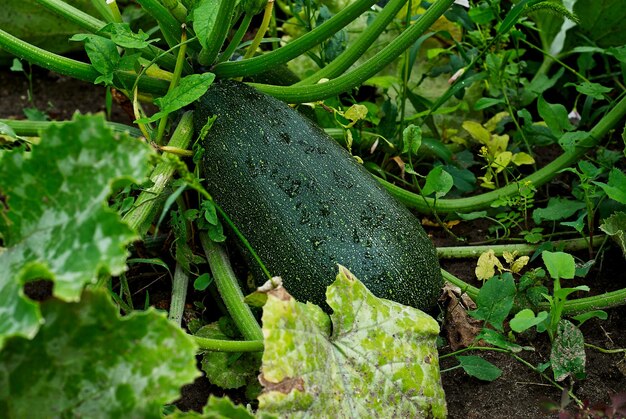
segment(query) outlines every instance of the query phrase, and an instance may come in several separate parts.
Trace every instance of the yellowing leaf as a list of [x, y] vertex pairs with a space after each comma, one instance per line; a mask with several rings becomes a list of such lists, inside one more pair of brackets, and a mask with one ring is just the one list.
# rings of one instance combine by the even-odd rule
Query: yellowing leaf
[[502, 256], [509, 265], [513, 263], [518, 254], [518, 251], [508, 252], [510, 251], [504, 251]]
[[489, 132], [493, 132], [495, 131], [498, 124], [505, 118], [509, 116], [509, 112], [499, 112], [487, 121], [484, 125], [485, 129], [489, 131]]
[[489, 140], [487, 145], [492, 155], [495, 155], [506, 150], [508, 146], [509, 138], [508, 134], [501, 135], [493, 134]]
[[474, 121], [464, 121], [462, 127], [468, 132], [469, 132], [473, 139], [483, 144], [488, 144], [491, 137], [491, 135], [483, 126], [478, 123]]
[[524, 152], [520, 152], [513, 155], [512, 160], [513, 163], [518, 166], [525, 164], [534, 164], [535, 162], [534, 158], [528, 154]]
[[356, 122], [363, 119], [367, 116], [368, 112], [368, 108], [366, 106], [359, 104], [353, 104], [349, 109], [344, 112], [344, 117], [354, 122]]
[[529, 257], [527, 256], [522, 256], [516, 260], [511, 264], [510, 263], [510, 268], [513, 273], [518, 273], [527, 265], [529, 261]]
[[264, 388], [259, 398], [259, 414], [276, 414], [280, 418], [353, 417], [380, 417], [441, 418], [446, 417], [445, 397], [441, 383], [436, 342], [439, 331], [438, 323], [428, 315], [416, 309], [376, 297], [345, 268], [341, 267], [336, 280], [327, 290], [327, 301], [333, 313], [330, 317], [315, 305], [296, 302], [282, 287], [269, 292], [262, 319], [265, 345], [260, 381]]
[[512, 153], [508, 151], [505, 151], [498, 154], [491, 165], [496, 171], [496, 173], [500, 173], [502, 171], [508, 166], [511, 161], [512, 157]]
[[504, 270], [503, 266], [495, 255], [494, 251], [490, 249], [490, 250], [481, 254], [477, 263], [477, 266], [475, 270], [475, 273], [478, 279], [483, 280], [489, 279], [495, 275], [495, 268], [497, 267], [499, 271]]

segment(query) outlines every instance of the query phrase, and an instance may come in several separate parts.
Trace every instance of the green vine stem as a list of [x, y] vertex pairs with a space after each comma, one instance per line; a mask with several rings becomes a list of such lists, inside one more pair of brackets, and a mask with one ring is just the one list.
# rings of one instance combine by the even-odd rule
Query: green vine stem
[[191, 337], [199, 347], [202, 350], [217, 352], [262, 352], [264, 348], [264, 344], [262, 340], [235, 341], [214, 339], [204, 338], [191, 335]]
[[172, 291], [168, 315], [168, 319], [180, 327], [182, 321], [187, 293], [187, 289], [189, 282], [189, 277], [180, 263], [177, 263], [175, 269], [172, 285]]
[[278, 66], [287, 62], [301, 55], [330, 37], [335, 33], [345, 26], [350, 23], [374, 4], [377, 0], [360, 0], [354, 2], [327, 21], [306, 34], [281, 48], [257, 57], [235, 62], [224, 62], [219, 64], [214, 67], [213, 72], [219, 77], [224, 78], [239, 77], [252, 75], [267, 71], [268, 68]]
[[[100, 74], [89, 64], [61, 56], [42, 49], [26, 42], [0, 29], [0, 47], [9, 53], [52, 71], [77, 79], [93, 83]], [[167, 90], [169, 82], [146, 76], [141, 76], [138, 81], [138, 87], [142, 92], [159, 95], [163, 95]], [[137, 76], [134, 72], [116, 71], [114, 78], [114, 84], [122, 88], [133, 85]]]
[[[177, 166], [174, 164], [164, 155], [163, 160], [158, 163], [152, 172], [150, 178], [152, 186], [140, 193], [130, 211], [125, 214], [123, 219], [133, 230], [138, 232], [141, 237], [145, 236], [163, 201], [162, 194], [176, 170]], [[190, 110], [183, 115], [174, 132], [169, 142], [168, 146], [183, 149], [188, 148], [194, 133], [193, 130], [193, 114]]]
[[[186, 55], [187, 44], [186, 43], [187, 38], [186, 25], [182, 25], [181, 41], [178, 52], [175, 69], [169, 87], [168, 92], [172, 91], [178, 84], [180, 80], [183, 71]], [[166, 114], [160, 119], [158, 127], [155, 141], [158, 145], [162, 145], [162, 141], [168, 119], [169, 114]]]
[[[392, 41], [388, 45], [358, 68], [326, 82], [312, 85], [298, 86], [274, 86], [263, 84], [250, 83], [250, 85], [270, 95], [289, 103], [315, 102], [338, 94], [360, 85], [385, 67], [394, 60], [408, 48], [453, 4], [455, 0], [440, 0], [433, 3], [417, 21]], [[268, 56], [273, 53], [269, 53], [258, 58]]]
[[[563, 314], [573, 314], [621, 306], [626, 305], [626, 288], [593, 296], [575, 299], [566, 301], [563, 310]], [[467, 283], [443, 269], [441, 270], [444, 280], [458, 287], [465, 293], [475, 300], [479, 293], [479, 289]], [[549, 311], [549, 304], [546, 302], [538, 305], [538, 310], [542, 310]]]
[[[162, 34], [166, 42], [169, 46], [171, 48], [175, 47], [178, 43], [181, 36], [181, 25], [170, 13], [166, 7], [161, 4], [158, 0], [137, 0], [142, 9], [152, 16], [157, 21]], [[196, 48], [194, 47], [190, 47], [190, 51]]]
[[236, 0], [223, 0], [219, 2], [219, 6], [215, 22], [211, 27], [210, 32], [207, 36], [207, 44], [198, 57], [199, 63], [206, 66], [212, 64], [216, 59], [228, 33], [236, 5]]
[[[106, 25], [106, 23], [68, 4], [61, 0], [36, 0], [38, 3], [54, 13], [75, 24], [85, 30], [92, 33], [96, 33]], [[142, 56], [148, 59], [152, 59], [158, 56], [157, 63], [169, 70], [175, 68], [176, 59], [172, 54], [166, 53], [161, 49], [151, 44], [146, 48], [141, 50]], [[185, 74], [191, 73], [193, 68], [186, 62], [185, 70]], [[102, 35], [107, 37], [107, 34]]]
[[181, 2], [177, 0], [162, 0], [163, 5], [169, 10], [172, 15], [179, 23], [183, 24], [186, 22], [187, 14], [187, 10]]
[[100, 0], [91, 0], [91, 3], [94, 8], [107, 23], [110, 23], [115, 21], [112, 10], [107, 6], [106, 1]]
[[[34, 121], [22, 120], [0, 119], [0, 123], [6, 124], [8, 126], [19, 136], [39, 136], [41, 131], [45, 130], [52, 125], [60, 126], [71, 123], [71, 121]], [[133, 127], [119, 123], [111, 122], [107, 122], [105, 124], [117, 132], [125, 132], [134, 137], [141, 137], [142, 135], [141, 131]]]
[[591, 148], [595, 147], [598, 143], [626, 114], [626, 95], [591, 129], [589, 138], [576, 147], [571, 151], [566, 151], [550, 163], [528, 176], [516, 182], [511, 183], [499, 189], [471, 197], [452, 199], [438, 199], [435, 206], [434, 199], [426, 198], [395, 185], [380, 178], [376, 178], [386, 189], [406, 206], [428, 214], [433, 209], [439, 213], [462, 212], [469, 212], [487, 208], [496, 200], [518, 195], [519, 185], [529, 182], [534, 186], [538, 187], [546, 183], [556, 176], [559, 171], [570, 166], [575, 163]]
[[268, 0], [264, 9], [264, 13], [263, 17], [262, 22], [258, 28], [256, 33], [251, 43], [246, 51], [244, 55], [244, 60], [253, 57], [263, 38], [268, 29], [273, 12], [274, 6], [274, 0]]
[[94, 33], [96, 32], [106, 25], [106, 23], [61, 0], [36, 0], [38, 3], [54, 13], [90, 32]]
[[244, 15], [244, 16], [235, 34], [234, 34], [227, 47], [219, 57], [219, 62], [228, 61], [235, 51], [241, 42], [247, 31], [250, 25], [253, 15], [248, 13]]
[[200, 239], [206, 255], [216, 284], [219, 292], [232, 318], [239, 330], [246, 340], [262, 340], [263, 336], [262, 331], [253, 314], [250, 308], [244, 301], [244, 297], [227, 255], [223, 248], [218, 244], [212, 241], [205, 232], [200, 232]]
[[[497, 256], [501, 256], [505, 252], [517, 252], [518, 255], [528, 255], [534, 253], [537, 249], [539, 245], [521, 244], [505, 244], [503, 245], [460, 246], [450, 247], [438, 247], [437, 252], [438, 258], [443, 259], [466, 258], [477, 258], [483, 253], [492, 249]], [[589, 248], [589, 244], [586, 238], [575, 239], [556, 241], [552, 242], [556, 248], [569, 252], [573, 251], [582, 250]], [[601, 245], [606, 239], [606, 235], [594, 236], [591, 244], [595, 247]]]
[[349, 68], [359, 58], [366, 52], [397, 14], [407, 0], [391, 0], [377, 16], [373, 23], [367, 27], [355, 42], [338, 57], [330, 63], [312, 75], [295, 84], [297, 86], [317, 83], [321, 79], [326, 78], [331, 79], [340, 75]]

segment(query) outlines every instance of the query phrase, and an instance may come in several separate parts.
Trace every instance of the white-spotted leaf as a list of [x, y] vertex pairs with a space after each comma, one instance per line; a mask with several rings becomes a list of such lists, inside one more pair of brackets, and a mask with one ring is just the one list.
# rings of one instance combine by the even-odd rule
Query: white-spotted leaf
[[0, 208], [0, 232], [8, 249], [0, 255], [0, 347], [3, 337], [15, 334], [32, 337], [39, 324], [38, 308], [23, 295], [21, 288], [24, 282], [34, 279], [50, 279], [54, 281], [54, 295], [62, 300], [77, 301], [85, 284], [94, 282], [101, 271], [116, 275], [124, 271], [127, 254], [126, 245], [137, 236], [106, 204], [114, 182], [142, 179], [147, 173], [150, 148], [125, 134], [115, 133], [106, 126], [103, 116], [77, 116], [72, 123], [61, 126], [52, 126], [42, 133], [42, 141], [29, 154], [19, 150], [5, 152], [0, 159], [0, 193], [6, 197], [4, 208]]
[[163, 404], [172, 402], [180, 396], [180, 388], [200, 375], [195, 366], [195, 344], [182, 330], [167, 320], [166, 316], [153, 310], [137, 312], [123, 318], [118, 315], [116, 307], [103, 290], [85, 292], [79, 303], [66, 303], [52, 298], [40, 305], [45, 323], [32, 341], [21, 337], [10, 337], [0, 355], [0, 409], [6, 417], [22, 418], [33, 417], [119, 418], [124, 417], [159, 418]]
[[283, 288], [270, 291], [263, 315], [263, 332], [265, 340], [261, 380], [264, 390], [259, 399], [261, 412], [277, 414], [281, 417], [325, 417], [331, 412], [335, 417], [350, 418], [373, 417], [444, 417], [446, 413], [445, 399], [441, 383], [435, 342], [439, 329], [435, 320], [419, 310], [376, 297], [345, 268], [341, 267], [337, 280], [327, 289], [327, 302], [334, 312], [329, 318], [317, 305], [297, 303]]

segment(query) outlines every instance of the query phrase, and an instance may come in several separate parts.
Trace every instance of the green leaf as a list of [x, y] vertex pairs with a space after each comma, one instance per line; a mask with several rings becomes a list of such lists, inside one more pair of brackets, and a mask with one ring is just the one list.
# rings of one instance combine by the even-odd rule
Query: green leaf
[[213, 278], [207, 273], [204, 273], [196, 278], [193, 285], [195, 290], [199, 291], [203, 291], [207, 289], [209, 285], [213, 282]]
[[558, 324], [556, 336], [552, 344], [550, 359], [554, 375], [555, 381], [561, 381], [570, 376], [576, 379], [581, 379], [585, 377], [585, 371], [586, 357], [584, 345], [584, 338], [582, 333], [574, 324], [567, 320], [562, 319]]
[[626, 9], [622, 0], [577, 0], [574, 5], [573, 11], [579, 16], [580, 20], [579, 26], [587, 38], [591, 39], [599, 46], [604, 48], [612, 46], [620, 46], [626, 44], [626, 31], [623, 30], [623, 25], [626, 18]]
[[[225, 389], [234, 389], [242, 387], [251, 382], [256, 381], [261, 363], [261, 353], [207, 352], [203, 354], [201, 363], [202, 369], [206, 374], [208, 380], [213, 384]], [[214, 339], [229, 340], [229, 337], [221, 331], [218, 323], [212, 323], [199, 329], [195, 335], [200, 337]]]
[[520, 333], [533, 327], [541, 323], [546, 320], [548, 316], [547, 312], [543, 311], [539, 313], [535, 316], [535, 314], [532, 310], [528, 309], [524, 309], [516, 314], [510, 322], [510, 326], [513, 331]]
[[542, 252], [542, 258], [551, 278], [556, 279], [570, 279], [574, 278], [576, 265], [573, 256], [567, 253], [561, 252], [551, 252], [546, 250]]
[[626, 174], [617, 168], [613, 168], [609, 173], [608, 185], [600, 182], [594, 182], [602, 188], [606, 193], [608, 197], [622, 204], [626, 204]]
[[597, 318], [602, 320], [606, 320], [608, 318], [608, 314], [606, 311], [600, 310], [591, 310], [593, 311], [586, 312], [573, 317], [572, 318], [580, 323], [578, 324], [579, 328], [583, 323], [590, 319]]
[[110, 23], [98, 31], [98, 33], [106, 33], [110, 34], [111, 40], [117, 45], [123, 48], [141, 49], [146, 48], [154, 41], [147, 41], [150, 36], [140, 29], [138, 33], [134, 33], [131, 29], [129, 23]]
[[203, 48], [209, 48], [208, 41], [208, 36], [211, 29], [214, 25], [217, 15], [219, 9], [220, 1], [210, 0], [200, 0], [192, 13], [193, 15], [193, 28], [197, 36], [199, 41]]
[[543, 220], [551, 221], [555, 221], [569, 218], [581, 209], [586, 207], [585, 203], [578, 201], [574, 201], [563, 198], [550, 198], [550, 199], [546, 208], [538, 208], [533, 211], [532, 217], [534, 222], [539, 225]]
[[160, 111], [148, 118], [142, 118], [135, 121], [137, 123], [144, 123], [153, 122], [199, 99], [208, 89], [215, 78], [214, 73], [204, 73], [200, 74], [193, 74], [182, 78], [177, 86], [171, 90], [163, 97], [154, 100], [155, 104], [160, 107]]
[[0, 192], [6, 196], [6, 208], [0, 208], [0, 232], [8, 249], [0, 254], [0, 343], [3, 336], [18, 334], [31, 337], [39, 324], [37, 307], [24, 296], [21, 287], [24, 282], [33, 279], [50, 279], [54, 281], [54, 296], [64, 300], [77, 300], [85, 284], [95, 282], [99, 273], [104, 271], [116, 276], [124, 271], [127, 254], [126, 245], [137, 237], [105, 203], [115, 182], [142, 179], [147, 173], [150, 148], [125, 134], [115, 133], [106, 126], [103, 116], [76, 116], [74, 122], [58, 126], [52, 125], [42, 133], [42, 141], [28, 153], [17, 150], [6, 151], [0, 158]]
[[440, 198], [446, 195], [452, 188], [454, 184], [453, 177], [449, 173], [444, 170], [442, 166], [438, 166], [430, 171], [426, 178], [426, 183], [422, 189], [422, 193], [425, 197], [435, 193], [436, 198]]
[[121, 319], [104, 290], [84, 292], [79, 303], [65, 303], [52, 298], [40, 305], [45, 323], [32, 341], [18, 336], [8, 339], [0, 355], [0, 405], [6, 417], [79, 417], [106, 418], [135, 417], [158, 418], [163, 404], [171, 402], [180, 397], [180, 387], [190, 382], [199, 375], [195, 365], [195, 344], [184, 332], [167, 320], [165, 316], [152, 309], [144, 312], [135, 312]]
[[624, 255], [626, 257], [626, 212], [616, 212], [606, 219], [604, 221], [600, 226], [600, 229], [615, 240], [621, 248]]
[[117, 45], [111, 40], [98, 35], [88, 34], [78, 34], [71, 37], [69, 41], [83, 41], [85, 45], [85, 49], [92, 65], [101, 75], [93, 82], [97, 84], [103, 82], [107, 85], [111, 85], [113, 82], [114, 71], [118, 69], [120, 63], [121, 57], [117, 49]]
[[504, 99], [488, 98], [480, 98], [475, 102], [474, 106], [474, 110], [481, 110], [489, 108], [498, 105], [505, 104], [505, 103]]
[[595, 83], [586, 81], [578, 84], [570, 83], [565, 84], [565, 86], [575, 86], [576, 90], [580, 93], [591, 97], [595, 99], [599, 100], [604, 98], [604, 94], [611, 92], [613, 89], [604, 86], [598, 83]]
[[545, 101], [544, 97], [540, 95], [537, 106], [539, 114], [546, 123], [549, 128], [556, 137], [560, 137], [565, 131], [569, 131], [575, 128], [569, 121], [568, 112], [564, 106], [560, 104], [551, 104]]
[[506, 338], [503, 334], [492, 329], [483, 328], [480, 332], [476, 337], [476, 341], [483, 341], [488, 344], [504, 349], [509, 350], [515, 353], [521, 352], [523, 349], [527, 349], [517, 344], [506, 339]]
[[497, 330], [503, 331], [503, 323], [512, 308], [516, 291], [513, 278], [509, 275], [504, 275], [501, 277], [495, 277], [487, 280], [480, 290], [476, 300], [477, 309], [469, 312], [471, 316], [490, 324]]
[[484, 381], [493, 381], [501, 376], [502, 372], [500, 369], [488, 361], [478, 356], [456, 356], [456, 358], [460, 363], [462, 367], [468, 375], [472, 376]]
[[259, 398], [260, 412], [274, 413], [282, 417], [323, 417], [329, 414], [339, 417], [446, 417], [445, 396], [441, 386], [436, 343], [439, 327], [435, 320], [419, 310], [376, 297], [345, 268], [341, 267], [337, 279], [327, 290], [327, 300], [334, 313], [329, 318], [317, 305], [297, 303], [282, 287], [269, 292], [263, 315], [263, 332], [265, 340], [261, 381], [265, 389]]
[[422, 132], [420, 127], [411, 124], [403, 130], [403, 145], [402, 154], [416, 155], [421, 145], [422, 141]]
[[560, 146], [566, 151], [573, 151], [585, 141], [590, 137], [590, 133], [586, 131], [576, 131], [574, 132], [566, 132], [560, 137], [558, 141]]

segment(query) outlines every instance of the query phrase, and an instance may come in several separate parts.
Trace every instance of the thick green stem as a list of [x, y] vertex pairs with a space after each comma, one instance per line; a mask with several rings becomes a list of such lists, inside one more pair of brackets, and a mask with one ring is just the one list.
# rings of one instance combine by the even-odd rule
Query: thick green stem
[[41, 5], [58, 15], [69, 21], [90, 32], [94, 33], [96, 32], [106, 25], [106, 23], [61, 0], [35, 0]]
[[[437, 252], [438, 258], [442, 259], [465, 258], [477, 258], [483, 253], [493, 249], [495, 254], [499, 256], [506, 252], [517, 252], [518, 255], [528, 255], [534, 253], [537, 249], [539, 245], [519, 244], [506, 244], [502, 245], [461, 246], [449, 247], [438, 247]], [[589, 241], [585, 238], [578, 238], [569, 240], [553, 241], [554, 247], [570, 252], [589, 248]], [[607, 236], [600, 236], [593, 237], [592, 246], [600, 246]]]
[[[573, 314], [621, 306], [626, 305], [626, 288], [598, 295], [570, 300], [566, 300], [562, 313], [565, 314]], [[448, 272], [442, 269], [442, 275], [445, 281], [449, 282], [457, 286], [465, 293], [475, 300], [479, 294], [479, 289], [470, 285]], [[548, 311], [550, 310], [549, 304], [546, 302], [538, 304], [538, 309]]]
[[438, 199], [435, 206], [432, 198], [425, 198], [379, 178], [376, 179], [394, 196], [407, 206], [424, 213], [430, 213], [433, 209], [439, 213], [466, 212], [481, 210], [489, 207], [492, 202], [517, 195], [521, 185], [528, 182], [537, 187], [545, 184], [555, 177], [559, 171], [570, 166], [578, 161], [590, 148], [595, 147], [598, 143], [626, 114], [626, 97], [624, 97], [598, 122], [590, 132], [589, 138], [571, 151], [567, 151], [550, 163], [527, 177], [496, 190], [470, 197], [454, 199]]
[[215, 22], [215, 23], [211, 28], [211, 30], [207, 37], [207, 45], [201, 52], [198, 58], [201, 65], [210, 65], [215, 61], [226, 38], [234, 12], [236, 5], [235, 0], [223, 0], [219, 2], [219, 7]]
[[[181, 42], [177, 56], [176, 66], [170, 84], [168, 92], [172, 91], [178, 84], [180, 80], [183, 70], [185, 62], [187, 45], [185, 41], [187, 40], [186, 29], [185, 25], [183, 25], [183, 30], [181, 36]], [[165, 115], [160, 119], [157, 131], [156, 142], [159, 145], [161, 145], [165, 129], [169, 115]]]
[[163, 5], [169, 10], [172, 15], [178, 22], [182, 24], [186, 22], [187, 14], [187, 10], [181, 2], [177, 0], [162, 0]]
[[[0, 29], [0, 47], [10, 53], [33, 64], [38, 65], [52, 71], [77, 79], [93, 83], [100, 74], [94, 69], [91, 65], [55, 54], [28, 43]], [[164, 94], [167, 90], [168, 83], [166, 81], [145, 76], [139, 77], [138, 87], [144, 93], [160, 95]], [[137, 76], [135, 73], [118, 71], [114, 77], [114, 84], [123, 89], [133, 85]]]
[[250, 83], [257, 89], [277, 98], [290, 103], [300, 103], [317, 101], [334, 96], [358, 86], [387, 66], [408, 48], [453, 4], [455, 0], [439, 0], [431, 5], [417, 21], [392, 41], [382, 50], [363, 64], [359, 68], [324, 83], [301, 86], [275, 86]]
[[236, 32], [230, 41], [227, 47], [221, 55], [220, 54], [219, 62], [228, 61], [238, 47], [247, 31], [251, 21], [254, 15], [249, 14], [245, 14]]
[[261, 352], [264, 348], [264, 344], [262, 340], [235, 341], [214, 339], [204, 338], [192, 335], [191, 338], [194, 340], [201, 350], [204, 350], [218, 352]]
[[256, 51], [260, 44], [268, 29], [273, 12], [274, 4], [274, 0], [269, 0], [266, 4], [264, 11], [263, 19], [261, 24], [258, 29], [252, 42], [244, 55], [244, 59], [248, 59], [254, 56]]
[[108, 23], [114, 22], [115, 20], [112, 10], [107, 6], [106, 1], [100, 0], [91, 0], [91, 3], [103, 19]]
[[[159, 1], [155, 0], [136, 0], [142, 7], [142, 9], [148, 13], [158, 22], [161, 32], [170, 48], [171, 48], [177, 45], [181, 37], [181, 25]], [[190, 46], [190, 50], [195, 48]]]
[[201, 242], [208, 260], [213, 276], [219, 292], [232, 318], [239, 330], [246, 340], [262, 340], [263, 336], [262, 331], [253, 314], [250, 308], [244, 301], [244, 296], [239, 285], [239, 283], [233, 271], [226, 253], [220, 245], [212, 241], [205, 232], [201, 232], [200, 236]]
[[[0, 123], [4, 123], [14, 130], [17, 135], [24, 136], [40, 136], [41, 131], [45, 130], [52, 125], [56, 125], [59, 126], [71, 123], [71, 121], [36, 121], [20, 120], [0, 119]], [[134, 137], [141, 137], [142, 135], [141, 131], [133, 127], [119, 123], [110, 122], [106, 122], [106, 125], [110, 127], [117, 132], [125, 132]]]
[[367, 27], [355, 42], [351, 45], [338, 57], [330, 63], [312, 75], [295, 84], [296, 85], [314, 84], [324, 78], [332, 79], [344, 73], [359, 58], [368, 50], [387, 26], [397, 14], [407, 0], [391, 0], [378, 15], [373, 23]]
[[222, 78], [239, 77], [257, 74], [268, 70], [268, 68], [275, 67], [285, 63], [303, 54], [307, 51], [329, 38], [335, 33], [345, 26], [350, 23], [374, 4], [377, 0], [359, 0], [351, 4], [326, 22], [299, 38], [281, 48], [257, 57], [235, 62], [226, 62], [216, 65], [213, 70], [216, 75]]
[[[133, 207], [129, 212], [124, 215], [123, 219], [135, 231], [142, 237], [146, 234], [164, 199], [162, 194], [176, 170], [176, 166], [169, 161], [165, 155], [162, 161], [157, 164], [150, 177], [151, 182], [153, 183], [151, 187], [141, 192], [137, 198]], [[193, 136], [193, 115], [191, 111], [184, 114], [173, 134], [168, 145], [182, 149], [187, 149]]]
[[181, 264], [177, 263], [176, 265], [175, 272], [173, 277], [172, 290], [169, 313], [168, 314], [168, 319], [176, 324], [176, 325], [181, 326], [182, 319], [184, 311], [186, 297], [189, 278]]

